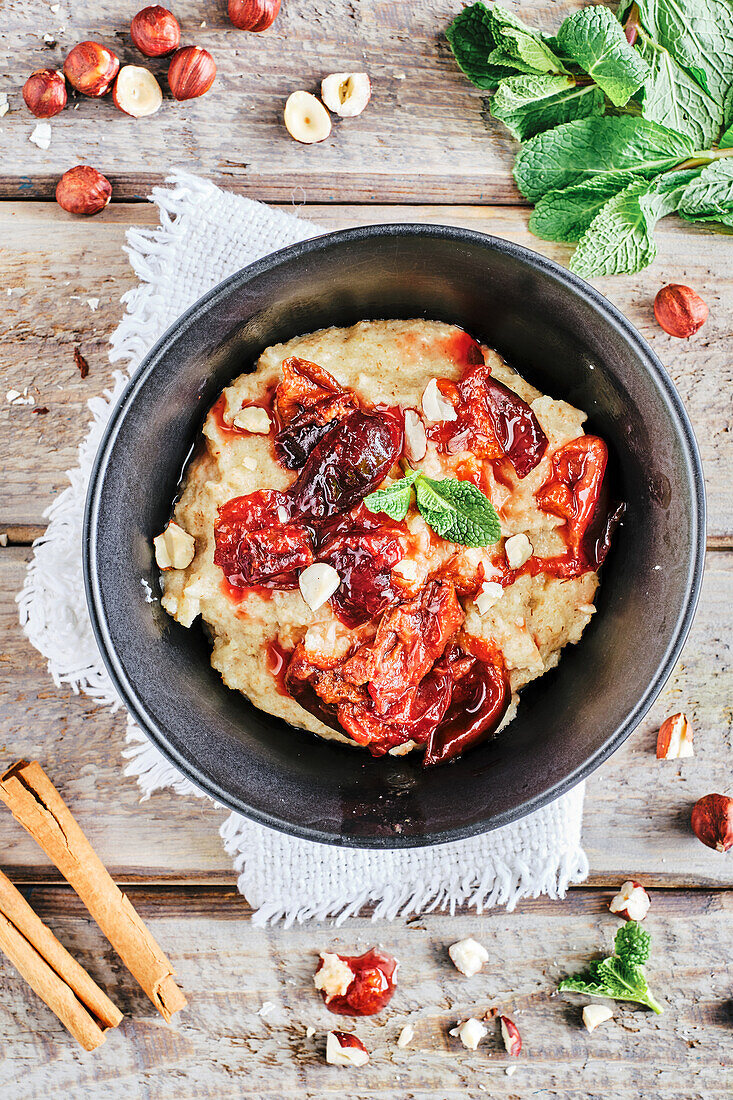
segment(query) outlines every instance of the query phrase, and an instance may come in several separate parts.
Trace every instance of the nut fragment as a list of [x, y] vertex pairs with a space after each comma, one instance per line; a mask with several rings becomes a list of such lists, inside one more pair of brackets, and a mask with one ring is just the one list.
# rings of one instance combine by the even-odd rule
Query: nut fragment
[[142, 67], [127, 64], [120, 70], [114, 85], [112, 98], [116, 107], [134, 118], [139, 118], [151, 115], [160, 108], [163, 98], [162, 91], [156, 79], [150, 71]]
[[693, 756], [693, 745], [692, 728], [686, 716], [681, 712], [666, 719], [660, 727], [657, 738], [656, 755], [658, 759], [669, 759], [688, 758]]
[[511, 569], [518, 569], [526, 563], [533, 554], [533, 548], [529, 539], [526, 534], [521, 533], [513, 535], [506, 539], [504, 546], [506, 558]]
[[400, 1048], [406, 1048], [410, 1043], [414, 1037], [415, 1033], [414, 1027], [408, 1023], [401, 1030], [397, 1040], [397, 1046]]
[[211, 88], [216, 76], [216, 65], [210, 53], [201, 47], [189, 46], [177, 50], [171, 60], [168, 71], [168, 79], [171, 91], [177, 100], [182, 101], [202, 96]]
[[515, 1057], [520, 1055], [522, 1047], [522, 1042], [519, 1030], [514, 1022], [508, 1017], [500, 1014], [499, 1018], [502, 1038], [505, 1048], [510, 1055]]
[[608, 1007], [604, 1005], [595, 1004], [585, 1005], [582, 1011], [582, 1016], [583, 1022], [588, 1032], [592, 1032], [602, 1023], [613, 1017], [613, 1011]]
[[654, 302], [654, 311], [657, 321], [664, 331], [677, 338], [688, 338], [697, 332], [704, 323], [709, 313], [708, 306], [700, 296], [689, 287], [681, 284], [669, 284], [659, 289]]
[[87, 96], [98, 97], [105, 95], [109, 90], [120, 67], [119, 59], [111, 50], [94, 41], [84, 41], [75, 46], [68, 55], [64, 64], [64, 73], [70, 84], [78, 91]]
[[326, 603], [339, 587], [341, 579], [337, 571], [330, 565], [326, 563], [314, 563], [303, 570], [300, 574], [298, 580], [301, 595], [313, 612]]
[[294, 139], [302, 143], [311, 144], [325, 140], [331, 132], [331, 120], [323, 104], [314, 96], [310, 93], [301, 90], [291, 93], [287, 100], [284, 111], [284, 120], [287, 130]]
[[113, 190], [109, 181], [99, 170], [87, 165], [78, 165], [66, 171], [57, 184], [55, 195], [57, 203], [69, 213], [80, 215], [93, 215], [99, 213], [110, 201]]
[[228, 0], [228, 16], [233, 25], [239, 29], [254, 32], [261, 32], [270, 27], [275, 20], [280, 10], [282, 0]]
[[156, 561], [161, 570], [176, 569], [184, 569], [191, 563], [195, 554], [195, 540], [190, 534], [174, 522], [170, 522], [163, 532], [153, 539]]
[[481, 616], [485, 615], [502, 597], [504, 592], [502, 585], [497, 582], [491, 581], [485, 581], [475, 599], [476, 608]]
[[457, 419], [457, 414], [453, 405], [441, 392], [437, 384], [437, 380], [433, 378], [428, 383], [423, 393], [421, 402], [424, 414], [429, 422], [453, 421]]
[[648, 894], [641, 884], [632, 880], [627, 880], [621, 886], [618, 893], [614, 896], [609, 904], [610, 911], [626, 920], [641, 921], [646, 917], [650, 907], [650, 899]]
[[362, 113], [369, 101], [371, 94], [371, 86], [369, 76], [364, 72], [343, 72], [329, 75], [322, 81], [321, 94], [324, 103], [328, 109], [342, 117], [355, 117]]
[[461, 1042], [467, 1049], [476, 1050], [481, 1040], [487, 1033], [487, 1029], [475, 1018], [469, 1018], [459, 1026], [450, 1030], [450, 1034], [459, 1038]]
[[65, 78], [62, 71], [54, 69], [42, 69], [33, 73], [24, 84], [22, 94], [27, 107], [37, 118], [50, 118], [62, 111], [67, 102], [67, 95]]
[[369, 1062], [369, 1056], [365, 1046], [357, 1036], [339, 1031], [332, 1031], [327, 1034], [326, 1053], [326, 1062], [333, 1065], [361, 1067]]
[[330, 952], [320, 952], [321, 964], [314, 975], [314, 985], [316, 989], [323, 992], [326, 1004], [336, 996], [344, 996], [354, 980], [354, 971], [342, 960], [338, 954]]
[[170, 53], [179, 46], [181, 34], [180, 26], [174, 15], [167, 9], [159, 5], [153, 5], [143, 9], [136, 14], [131, 22], [130, 33], [133, 43], [146, 57], [159, 57]]
[[691, 820], [693, 830], [700, 841], [707, 846], [721, 853], [728, 851], [733, 845], [733, 798], [719, 794], [709, 794], [698, 800], [693, 809]]
[[410, 462], [419, 462], [424, 458], [427, 448], [427, 439], [424, 425], [418, 413], [408, 408], [405, 412], [405, 453]]
[[50, 146], [52, 133], [50, 123], [45, 121], [38, 122], [30, 135], [28, 140], [42, 150], [48, 150]]
[[239, 411], [234, 417], [232, 422], [233, 426], [241, 430], [254, 434], [259, 434], [268, 435], [271, 429], [271, 420], [266, 410], [258, 406], [246, 406]]
[[451, 959], [458, 970], [466, 976], [471, 977], [480, 971], [484, 963], [488, 961], [489, 955], [485, 948], [472, 937], [468, 937], [449, 946], [448, 951]]

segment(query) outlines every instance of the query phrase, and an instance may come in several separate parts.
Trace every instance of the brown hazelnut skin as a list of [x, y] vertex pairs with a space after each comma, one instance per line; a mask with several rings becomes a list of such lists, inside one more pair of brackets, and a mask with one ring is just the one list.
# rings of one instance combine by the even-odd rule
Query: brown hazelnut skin
[[280, 10], [282, 0], [228, 0], [228, 17], [235, 27], [252, 32], [260, 32], [265, 30], [273, 24]]
[[143, 9], [134, 16], [130, 29], [131, 38], [135, 46], [147, 57], [159, 57], [170, 53], [179, 47], [181, 33], [180, 26], [174, 15], [163, 6], [153, 5]]
[[174, 97], [180, 101], [196, 98], [206, 93], [213, 84], [216, 74], [216, 65], [210, 53], [201, 47], [187, 46], [176, 51], [171, 60], [168, 71], [169, 86]]
[[701, 297], [689, 287], [681, 284], [669, 284], [659, 289], [654, 302], [654, 311], [657, 321], [664, 331], [677, 338], [686, 338], [695, 334], [707, 319], [709, 311], [707, 305]]
[[119, 59], [112, 51], [98, 43], [91, 41], [84, 41], [75, 46], [70, 52], [64, 64], [64, 73], [70, 84], [78, 91], [87, 96], [100, 97], [108, 92], [120, 67]]
[[23, 86], [23, 97], [27, 107], [36, 118], [49, 118], [54, 116], [65, 108], [67, 101], [67, 95], [65, 78], [63, 72], [55, 69], [44, 69], [33, 72]]
[[709, 794], [698, 800], [693, 808], [691, 818], [692, 829], [703, 844], [722, 853], [733, 847], [733, 798], [718, 794]]
[[56, 186], [56, 200], [63, 209], [70, 213], [80, 215], [93, 215], [98, 213], [110, 202], [113, 188], [107, 178], [95, 168], [85, 165], [78, 165], [65, 172]]

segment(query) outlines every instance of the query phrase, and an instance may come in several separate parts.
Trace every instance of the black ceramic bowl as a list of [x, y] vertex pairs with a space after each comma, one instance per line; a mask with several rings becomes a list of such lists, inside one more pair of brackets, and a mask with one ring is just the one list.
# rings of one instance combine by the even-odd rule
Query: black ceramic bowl
[[[200, 300], [158, 341], [116, 408], [99, 451], [90, 485], [84, 538], [86, 587], [93, 625], [105, 663], [127, 708], [162, 752], [196, 785], [230, 807], [266, 825], [313, 840], [369, 847], [398, 847], [451, 841], [506, 824], [547, 803], [588, 775], [624, 741], [646, 712], [668, 677], [691, 623], [701, 581], [704, 546], [704, 494], [701, 468], [693, 433], [677, 394], [656, 356], [625, 318], [591, 286], [542, 257], [506, 241], [458, 229], [409, 225], [382, 225], [337, 233], [293, 246], [236, 273]], [[229, 380], [254, 364], [264, 347], [322, 327], [348, 325], [363, 319], [424, 317], [458, 324], [495, 349], [542, 391], [570, 401], [589, 413], [589, 426], [609, 442], [627, 512], [603, 571], [597, 612], [578, 645], [566, 648], [557, 669], [523, 691], [517, 717], [504, 733], [451, 765], [424, 770], [409, 758], [371, 758], [366, 752], [327, 743], [256, 710], [242, 696], [225, 688], [209, 663], [209, 647], [200, 628], [186, 630], [169, 619], [157, 602], [147, 603], [141, 577], [160, 593], [151, 540], [165, 525], [184, 463], [209, 406]]]

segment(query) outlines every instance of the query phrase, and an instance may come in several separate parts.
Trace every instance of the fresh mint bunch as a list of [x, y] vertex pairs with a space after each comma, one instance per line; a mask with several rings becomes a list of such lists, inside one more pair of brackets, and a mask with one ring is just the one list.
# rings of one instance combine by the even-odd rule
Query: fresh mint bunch
[[616, 933], [614, 954], [603, 959], [592, 962], [586, 970], [560, 982], [558, 990], [569, 991], [639, 1003], [651, 1008], [657, 1015], [664, 1011], [649, 990], [643, 968], [649, 957], [651, 936], [636, 921], [628, 921]]
[[459, 66], [478, 87], [493, 92], [489, 109], [523, 143], [513, 170], [520, 191], [536, 206], [529, 221], [532, 232], [545, 239], [579, 244], [569, 266], [584, 276], [639, 271], [657, 255], [653, 234], [658, 219], [676, 211], [689, 220], [710, 223], [712, 228], [733, 228], [733, 162], [723, 159], [733, 155], [733, 3], [721, 0], [640, 0], [622, 3], [617, 16], [598, 4], [570, 14], [553, 37], [528, 26], [497, 4], [474, 3], [458, 15], [446, 32]]
[[396, 520], [404, 520], [410, 506], [414, 489], [418, 509], [429, 526], [438, 534], [449, 541], [472, 547], [480, 547], [498, 541], [500, 534], [499, 519], [489, 499], [472, 483], [451, 478], [435, 480], [417, 471], [409, 471], [406, 477], [387, 488], [374, 492], [365, 498], [364, 503], [371, 512], [383, 512]]

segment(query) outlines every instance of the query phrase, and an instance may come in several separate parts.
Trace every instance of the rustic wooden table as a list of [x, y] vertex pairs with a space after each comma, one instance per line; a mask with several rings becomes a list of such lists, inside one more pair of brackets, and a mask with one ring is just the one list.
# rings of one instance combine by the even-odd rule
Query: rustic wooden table
[[[658, 703], [631, 739], [588, 783], [584, 836], [592, 875], [563, 902], [527, 901], [514, 912], [437, 914], [373, 928], [366, 915], [337, 930], [320, 924], [290, 930], [254, 928], [217, 833], [223, 814], [208, 802], [163, 792], [141, 805], [136, 784], [122, 775], [123, 721], [53, 682], [18, 626], [16, 604], [32, 540], [44, 530], [44, 511], [64, 485], [88, 420], [86, 401], [111, 382], [106, 341], [121, 317], [120, 296], [136, 282], [122, 249], [128, 226], [155, 224], [157, 212], [144, 199], [170, 166], [191, 168], [242, 194], [297, 209], [325, 230], [379, 221], [422, 221], [469, 226], [515, 240], [566, 263], [569, 250], [533, 239], [510, 173], [513, 149], [507, 132], [483, 116], [481, 96], [457, 73], [442, 32], [460, 1], [286, 0], [276, 25], [262, 36], [245, 35], [229, 26], [223, 0], [178, 0], [185, 41], [205, 45], [217, 59], [219, 78], [208, 97], [180, 105], [167, 99], [157, 116], [134, 122], [104, 101], [80, 100], [52, 121], [52, 146], [44, 152], [28, 142], [34, 123], [19, 95], [26, 76], [38, 66], [59, 65], [74, 42], [96, 37], [139, 64], [127, 30], [137, 2], [5, 0], [0, 30], [1, 90], [9, 94], [10, 111], [0, 122], [1, 441], [4, 469], [0, 498], [2, 642], [2, 759], [39, 758], [55, 779], [98, 851], [168, 951], [191, 1002], [170, 1028], [162, 1023], [55, 870], [7, 813], [2, 819], [3, 867], [72, 951], [119, 1003], [128, 1018], [95, 1055], [84, 1055], [10, 967], [0, 963], [0, 1089], [9, 1097], [314, 1097], [333, 1093], [386, 1100], [537, 1096], [678, 1098], [731, 1095], [731, 905], [729, 860], [701, 846], [688, 829], [690, 806], [700, 795], [730, 788], [731, 712], [730, 632], [733, 601], [733, 463], [731, 459], [731, 240], [669, 219], [659, 228], [659, 259], [642, 275], [599, 280], [598, 287], [627, 314], [660, 355], [689, 410], [703, 452], [709, 505], [709, 551], [702, 600], [685, 652]], [[609, 941], [617, 925], [606, 909], [611, 892], [629, 875], [651, 887], [652, 979], [666, 1007], [662, 1017], [621, 1005], [614, 1022], [590, 1036], [581, 1028], [578, 999], [550, 997], [558, 979]], [[355, 948], [380, 938], [402, 959], [402, 987], [387, 1011], [360, 1028], [373, 1052], [370, 1066], [351, 1074], [324, 1065], [324, 1031], [332, 1020], [309, 985], [315, 951], [328, 947]], [[364, 116], [338, 125], [324, 144], [307, 148], [290, 141], [279, 119], [285, 95], [351, 65], [369, 70], [375, 93]], [[60, 172], [79, 161], [99, 166], [113, 181], [115, 202], [94, 220], [74, 220], [51, 201]], [[654, 324], [651, 305], [656, 288], [668, 281], [689, 283], [709, 301], [710, 319], [694, 341], [673, 341]], [[457, 1020], [492, 1008], [515, 1015], [526, 1044], [513, 1077], [497, 1034], [471, 1054], [447, 1034]], [[654, 733], [664, 715], [681, 708], [689, 714], [697, 731], [694, 760], [657, 764]], [[445, 945], [471, 933], [488, 945], [491, 960], [480, 977], [467, 982], [447, 962]], [[522, 15], [544, 27], [555, 27], [578, 0], [524, 0]], [[27, 387], [49, 414], [4, 403], [5, 390]], [[417, 1031], [411, 1048], [397, 1050], [395, 1038], [408, 1016]], [[78, 346], [90, 362], [89, 376], [81, 381], [72, 354]]]

